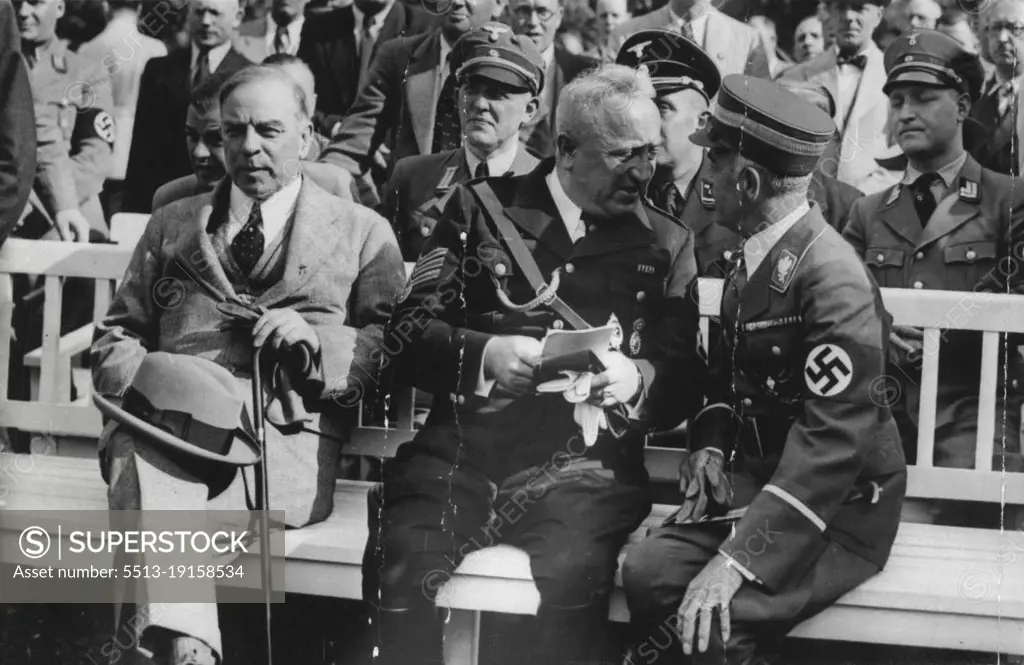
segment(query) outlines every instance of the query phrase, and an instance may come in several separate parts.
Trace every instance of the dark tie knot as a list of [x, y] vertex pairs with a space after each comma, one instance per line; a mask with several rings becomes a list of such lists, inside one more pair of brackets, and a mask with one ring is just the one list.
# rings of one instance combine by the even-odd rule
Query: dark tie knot
[[921, 193], [930, 192], [933, 185], [942, 182], [942, 178], [936, 173], [927, 173], [919, 176], [912, 184], [912, 189], [916, 192]]
[[860, 69], [864, 69], [867, 62], [867, 56], [864, 54], [856, 54], [847, 56], [843, 55], [837, 56], [837, 64], [842, 65], [847, 64], [852, 65]]
[[489, 177], [490, 173], [487, 161], [483, 161], [478, 163], [475, 169], [474, 178], [480, 178]]

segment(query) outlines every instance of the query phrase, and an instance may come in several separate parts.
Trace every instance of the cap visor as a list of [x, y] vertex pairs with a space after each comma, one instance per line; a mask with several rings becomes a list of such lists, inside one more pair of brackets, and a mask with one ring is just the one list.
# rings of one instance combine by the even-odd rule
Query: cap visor
[[912, 70], [899, 73], [889, 79], [883, 87], [883, 93], [887, 94], [894, 88], [901, 85], [923, 85], [931, 87], [938, 87], [943, 88], [952, 87], [948, 81], [938, 75], [918, 70]]
[[508, 68], [490, 64], [477, 64], [467, 68], [465, 72], [465, 76], [486, 78], [486, 79], [497, 82], [519, 92], [532, 92], [531, 84], [522, 76]]
[[689, 141], [694, 145], [706, 148], [712, 147], [713, 143], [709, 135], [710, 127], [710, 123], [705, 127], [694, 132], [689, 137]]
[[255, 442], [250, 440], [240, 429], [233, 439], [226, 455], [218, 454], [197, 446], [172, 435], [131, 414], [98, 394], [93, 394], [93, 402], [101, 412], [123, 425], [155, 442], [163, 444], [188, 454], [212, 461], [241, 466], [253, 465], [260, 461], [261, 456]]

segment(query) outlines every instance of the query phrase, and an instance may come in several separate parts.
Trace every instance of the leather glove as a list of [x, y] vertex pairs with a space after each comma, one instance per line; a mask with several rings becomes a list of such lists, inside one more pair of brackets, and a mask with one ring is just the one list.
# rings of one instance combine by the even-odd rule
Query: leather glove
[[674, 523], [696, 522], [705, 516], [710, 501], [727, 511], [731, 506], [733, 498], [732, 488], [724, 471], [724, 454], [716, 448], [707, 447], [690, 454], [680, 468], [679, 489], [684, 498], [681, 507], [674, 516]]

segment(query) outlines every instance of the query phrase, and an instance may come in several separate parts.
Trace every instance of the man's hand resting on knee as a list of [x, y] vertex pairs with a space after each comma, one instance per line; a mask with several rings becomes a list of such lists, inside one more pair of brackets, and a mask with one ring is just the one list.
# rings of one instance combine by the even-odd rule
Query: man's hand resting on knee
[[740, 572], [730, 564], [730, 560], [718, 553], [690, 583], [677, 612], [677, 625], [684, 654], [689, 655], [693, 653], [693, 642], [696, 635], [698, 650], [703, 653], [708, 649], [714, 612], [719, 611], [722, 642], [727, 644], [731, 634], [730, 617], [730, 606], [731, 600], [742, 584], [744, 578]]

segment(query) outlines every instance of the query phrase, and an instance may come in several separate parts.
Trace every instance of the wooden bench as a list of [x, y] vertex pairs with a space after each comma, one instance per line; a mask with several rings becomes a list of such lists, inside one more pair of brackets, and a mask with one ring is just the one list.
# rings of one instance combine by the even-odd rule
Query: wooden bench
[[[903, 523], [885, 571], [846, 595], [832, 607], [791, 631], [794, 637], [1007, 653], [1024, 655], [1024, 533]], [[992, 420], [985, 415], [994, 413], [998, 332], [985, 333], [977, 469], [934, 469], [932, 430], [936, 380], [939, 328], [946, 327], [988, 331], [1024, 332], [1024, 296], [883, 290], [886, 302], [899, 324], [926, 327], [925, 346], [919, 463], [909, 473], [908, 496], [1024, 504], [1024, 477], [991, 470]], [[524, 552], [501, 545], [472, 554], [438, 594], [438, 604], [451, 609], [445, 644], [449, 664], [477, 663], [481, 612], [488, 612], [535, 614], [539, 599]], [[335, 512], [325, 523], [287, 534], [286, 584], [289, 591], [342, 598], [360, 598], [361, 560], [366, 537], [366, 483], [339, 481]], [[54, 455], [0, 456], [0, 498], [8, 508], [105, 508], [107, 499], [95, 459], [71, 459]], [[105, 283], [119, 278], [127, 258], [115, 248], [60, 246], [61, 251], [8, 243], [0, 252], [0, 274], [29, 271], [47, 274], [47, 291], [59, 299], [59, 288], [49, 280], [63, 275], [88, 276]], [[0, 401], [0, 424], [62, 435], [98, 436], [100, 419], [91, 405], [72, 405], [53, 400], [52, 361], [57, 355], [44, 339], [41, 383], [51, 389], [40, 391], [40, 403]], [[359, 426], [345, 451], [385, 458], [412, 436], [412, 396], [405, 392], [395, 429]], [[654, 482], [675, 483], [682, 451], [649, 447], [644, 458]], [[717, 314], [716, 285], [709, 281], [702, 290], [703, 314]], [[9, 304], [0, 301], [0, 353], [6, 352], [9, 330]], [[620, 589], [616, 591], [609, 618], [615, 622], [629, 619]], [[656, 524], [670, 507], [657, 505], [646, 525]], [[0, 357], [0, 385], [6, 385], [6, 363]], [[59, 316], [60, 307], [47, 302], [46, 314]], [[0, 545], [9, 544], [12, 533], [0, 531]], [[645, 535], [646, 527], [633, 534], [632, 543]]]

